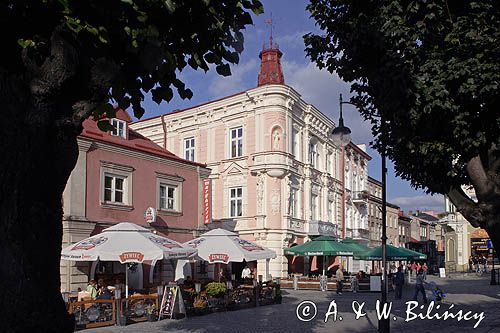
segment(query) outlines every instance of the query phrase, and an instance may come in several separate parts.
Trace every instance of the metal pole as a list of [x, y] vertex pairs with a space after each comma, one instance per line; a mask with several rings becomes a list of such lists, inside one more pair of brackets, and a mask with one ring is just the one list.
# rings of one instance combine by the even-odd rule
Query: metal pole
[[[386, 156], [385, 151], [383, 146], [382, 149], [381, 155], [382, 163], [382, 176], [381, 174], [382, 182], [382, 240], [382, 274], [381, 297], [381, 302], [383, 307], [387, 302], [387, 292], [388, 288], [387, 279], [387, 241], [386, 218], [386, 175], [387, 171], [386, 166]], [[379, 321], [378, 333], [386, 333], [390, 332], [390, 322], [389, 318], [386, 319], [382, 318]], [[384, 134], [384, 130], [385, 124], [383, 118], [381, 120], [381, 133], [382, 145], [383, 143]]]

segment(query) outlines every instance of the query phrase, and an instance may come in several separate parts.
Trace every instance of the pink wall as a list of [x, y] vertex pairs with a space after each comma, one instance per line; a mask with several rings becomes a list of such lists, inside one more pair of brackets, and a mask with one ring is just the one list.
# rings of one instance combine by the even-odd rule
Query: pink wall
[[[188, 229], [195, 229], [202, 218], [198, 211], [199, 190], [200, 184], [197, 171], [145, 160], [112, 152], [97, 149], [87, 152], [87, 183], [86, 202], [87, 218], [92, 221], [117, 223], [122, 222], [130, 222], [145, 226], [144, 213], [149, 206], [157, 208], [157, 183], [156, 172], [179, 176], [185, 179], [182, 185], [182, 213], [178, 216], [166, 215], [162, 212], [158, 212], [158, 218], [152, 226]], [[132, 176], [132, 211], [127, 211], [101, 207], [101, 161], [110, 162], [133, 167]], [[186, 235], [170, 232], [169, 238], [179, 241], [186, 241], [193, 238], [190, 231], [186, 229]]]

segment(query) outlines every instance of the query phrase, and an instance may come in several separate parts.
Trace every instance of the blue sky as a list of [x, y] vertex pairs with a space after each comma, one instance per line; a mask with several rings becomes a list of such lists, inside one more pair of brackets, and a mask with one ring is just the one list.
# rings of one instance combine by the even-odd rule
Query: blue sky
[[[238, 65], [232, 67], [232, 76], [226, 78], [218, 75], [214, 69], [206, 73], [187, 69], [180, 74], [181, 78], [194, 93], [192, 100], [183, 100], [176, 96], [171, 102], [157, 105], [148, 94], [144, 103], [146, 112], [143, 118], [159, 115], [177, 109], [181, 109], [239, 92], [256, 86], [260, 61], [258, 55], [264, 43], [269, 40], [270, 28], [264, 22], [272, 14], [274, 25], [274, 39], [284, 54], [282, 60], [285, 82], [299, 92], [305, 101], [314, 105], [336, 122], [338, 121], [338, 103], [339, 93], [343, 94], [345, 101], [350, 95], [350, 86], [334, 74], [319, 70], [306, 58], [302, 36], [309, 32], [320, 32], [306, 10], [307, 1], [297, 0], [261, 0], [266, 13], [254, 18], [254, 26], [248, 27], [244, 33], [245, 39], [245, 47]], [[388, 160], [387, 191], [388, 201], [398, 205], [404, 210], [431, 209], [442, 212], [444, 204], [442, 196], [430, 196], [411, 188], [408, 182], [395, 177], [392, 163]], [[351, 128], [353, 141], [357, 143], [369, 143], [372, 139], [369, 124], [364, 121], [352, 106], [344, 105], [345, 125]], [[381, 161], [378, 153], [368, 147], [368, 153], [374, 158], [369, 163], [369, 175], [377, 179], [381, 180]]]

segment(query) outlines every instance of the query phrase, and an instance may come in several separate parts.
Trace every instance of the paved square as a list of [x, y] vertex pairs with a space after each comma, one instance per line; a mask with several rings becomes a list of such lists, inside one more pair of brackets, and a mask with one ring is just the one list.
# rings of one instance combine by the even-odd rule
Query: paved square
[[[376, 300], [380, 297], [380, 293], [356, 293], [346, 292], [341, 295], [336, 295], [334, 290], [326, 292], [298, 290], [283, 290], [283, 304], [267, 306], [236, 311], [224, 312], [178, 320], [164, 320], [153, 323], [146, 322], [122, 327], [108, 327], [88, 330], [84, 332], [145, 332], [149, 333], [160, 332], [213, 332], [217, 333], [236, 332], [376, 332], [378, 323], [375, 308]], [[449, 319], [445, 321], [441, 319], [423, 320], [417, 319], [405, 323], [407, 303], [413, 297], [414, 285], [406, 285], [403, 294], [403, 300], [394, 300], [394, 292], [389, 293], [389, 301], [392, 301], [391, 322], [391, 332], [500, 332], [500, 286], [489, 286], [489, 276], [479, 277], [475, 275], [457, 274], [444, 279], [432, 276], [428, 276], [428, 282], [435, 281], [446, 294], [445, 302], [438, 311], [434, 310], [430, 313], [441, 313], [449, 309], [450, 305], [455, 304], [448, 312], [456, 314], [461, 309], [464, 315], [468, 311], [479, 314], [484, 311], [484, 318], [474, 330], [477, 319], [465, 320]], [[296, 313], [297, 305], [306, 300], [314, 302], [317, 308], [317, 316], [309, 322], [299, 321]], [[368, 315], [356, 320], [352, 308], [354, 299], [360, 303], [365, 302], [364, 310]], [[338, 312], [337, 321], [333, 322], [333, 315], [325, 324], [324, 319], [332, 299], [336, 301]], [[427, 295], [430, 301], [433, 295], [428, 291]], [[421, 313], [420, 309], [414, 309], [415, 314]], [[299, 313], [308, 313], [302, 309]]]

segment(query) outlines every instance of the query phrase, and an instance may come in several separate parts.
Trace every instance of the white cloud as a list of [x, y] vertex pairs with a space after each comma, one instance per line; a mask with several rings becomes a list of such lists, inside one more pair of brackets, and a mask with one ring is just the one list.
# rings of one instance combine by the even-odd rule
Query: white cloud
[[212, 78], [208, 87], [208, 91], [212, 98], [216, 99], [225, 96], [240, 92], [248, 89], [248, 75], [252, 74], [255, 78], [255, 83], [257, 82], [258, 66], [257, 68], [258, 63], [256, 59], [252, 57], [248, 62], [233, 66], [231, 66], [231, 71], [232, 75], [228, 77], [223, 77], [215, 73], [215, 69], [213, 69], [214, 77]]
[[299, 47], [303, 49], [305, 48], [303, 37], [306, 34], [311, 31], [297, 31], [297, 32], [290, 34], [276, 37], [276, 41], [277, 43], [282, 45], [286, 45], [287, 49], [290, 48], [295, 47]]
[[436, 194], [438, 195], [423, 195], [407, 197], [397, 197], [388, 201], [392, 203], [401, 207], [401, 209], [405, 211], [418, 209], [423, 210], [429, 210], [442, 211], [444, 207], [444, 200], [442, 195]]
[[[337, 124], [339, 116], [339, 93], [343, 94], [344, 101], [348, 101], [350, 94], [350, 85], [340, 79], [336, 73], [332, 74], [325, 70], [320, 70], [312, 63], [304, 64], [288, 61], [283, 61], [283, 67], [286, 84], [292, 87], [301, 94], [302, 98], [308, 103], [312, 104], [329, 117]], [[344, 121], [345, 125], [351, 129], [354, 143], [368, 143], [373, 140], [371, 133], [371, 127], [369, 123], [364, 121], [353, 105], [343, 105], [343, 111]]]

